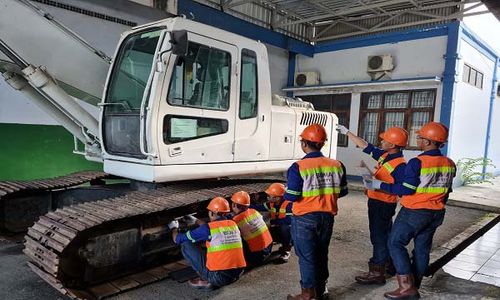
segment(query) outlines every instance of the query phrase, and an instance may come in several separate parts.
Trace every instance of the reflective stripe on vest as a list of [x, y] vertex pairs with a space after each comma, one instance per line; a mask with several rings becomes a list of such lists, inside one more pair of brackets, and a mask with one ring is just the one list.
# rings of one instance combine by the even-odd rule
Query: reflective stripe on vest
[[230, 220], [221, 220], [219, 221], [214, 221], [207, 224], [209, 225], [211, 240], [206, 242], [207, 252], [207, 256], [206, 267], [211, 271], [225, 270], [245, 267], [246, 265], [243, 252], [243, 245], [238, 227], [234, 221]]
[[287, 213], [286, 210], [287, 206], [292, 202], [284, 200], [286, 201], [283, 201], [279, 209], [279, 211], [277, 214], [277, 210], [274, 203], [270, 203], [270, 207], [269, 209], [271, 216], [270, 216], [272, 220], [279, 219], [283, 219], [287, 217], [287, 216], [294, 215], [291, 213]]
[[272, 243], [272, 238], [268, 228], [260, 213], [253, 209], [250, 208], [245, 211], [233, 217], [233, 219], [236, 223], [241, 232], [243, 238], [247, 243], [251, 252], [257, 252], [262, 250], [268, 246]]
[[417, 157], [421, 162], [420, 178], [420, 183], [416, 188], [408, 184], [404, 185], [416, 191], [415, 194], [402, 196], [401, 204], [405, 207], [412, 209], [424, 209], [439, 210], [444, 209], [445, 204], [444, 201], [452, 185], [453, 178], [456, 172], [456, 168], [454, 162], [450, 159], [444, 156], [433, 156], [426, 155]]
[[[389, 154], [386, 152], [378, 158], [378, 163], [375, 170], [374, 177], [377, 179], [387, 183], [392, 184], [395, 182], [391, 174], [400, 164], [404, 164], [405, 162], [404, 158], [400, 157], [395, 158], [389, 161], [385, 162], [385, 160]], [[397, 203], [397, 195], [390, 194], [384, 191], [378, 190], [367, 190], [367, 197], [389, 203]]]
[[299, 168], [300, 175], [303, 179], [302, 196], [300, 200], [294, 202], [292, 209], [294, 215], [301, 215], [312, 212], [328, 212], [332, 214], [336, 214], [338, 209], [337, 206], [337, 199], [340, 193], [341, 189], [340, 185], [343, 172], [340, 162], [326, 157], [317, 157], [315, 158], [307, 158], [297, 161]]

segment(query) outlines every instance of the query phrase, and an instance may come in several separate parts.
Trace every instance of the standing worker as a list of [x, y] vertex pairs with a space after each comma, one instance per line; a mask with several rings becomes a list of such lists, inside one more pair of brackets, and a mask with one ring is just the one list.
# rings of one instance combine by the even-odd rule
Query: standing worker
[[[195, 220], [199, 227], [182, 234], [178, 232], [179, 223], [176, 219], [168, 224], [172, 232], [172, 237], [175, 243], [181, 245], [181, 250], [185, 259], [190, 262], [191, 266], [200, 276], [200, 278], [190, 280], [189, 283], [192, 287], [206, 289], [227, 285], [237, 280], [241, 275], [246, 265], [244, 257], [242, 241], [238, 227], [233, 220], [225, 218], [230, 211], [229, 204], [227, 200], [221, 197], [216, 197], [212, 199], [207, 207], [210, 221], [207, 225], [200, 220]], [[197, 243], [206, 241], [206, 254]]]
[[345, 166], [339, 161], [325, 157], [320, 151], [327, 139], [325, 128], [319, 124], [313, 124], [306, 127], [301, 134], [300, 142], [302, 151], [306, 154], [302, 159], [292, 164], [287, 173], [287, 189], [283, 199], [293, 202], [292, 213], [292, 226], [291, 230], [295, 251], [299, 259], [302, 293], [295, 296], [288, 295], [287, 300], [298, 300], [321, 299], [327, 291], [326, 284], [329, 276], [328, 267], [328, 249], [333, 231], [334, 217], [337, 212], [337, 199], [347, 194], [347, 184]]
[[244, 191], [240, 191], [233, 194], [231, 198], [232, 204], [232, 208], [234, 215], [232, 219], [237, 225], [241, 233], [243, 240], [245, 258], [249, 266], [255, 266], [264, 262], [269, 256], [272, 250], [272, 238], [268, 228], [261, 214], [253, 208], [249, 208], [250, 204], [250, 197], [248, 193]]
[[283, 197], [285, 193], [285, 186], [281, 183], [272, 183], [266, 190], [268, 201], [262, 204], [254, 204], [250, 207], [262, 212], [270, 212], [270, 231], [274, 241], [281, 243], [281, 246], [278, 251], [280, 255], [278, 260], [282, 263], [288, 262], [292, 245], [291, 230], [292, 202], [283, 200]]
[[[429, 122], [416, 132], [417, 147], [424, 152], [409, 161], [406, 168], [403, 183], [399, 184], [387, 184], [375, 179], [369, 179], [364, 181], [366, 188], [376, 190], [380, 189], [389, 193], [403, 195], [401, 202], [402, 207], [395, 221], [389, 240], [390, 253], [397, 272], [397, 276], [399, 287], [395, 291], [385, 293], [384, 296], [389, 299], [416, 299], [420, 297], [418, 289], [428, 266], [433, 236], [437, 228], [442, 224], [445, 213], [445, 204], [451, 191], [453, 178], [456, 173], [456, 167], [453, 161], [441, 153], [440, 148], [447, 142], [448, 134], [448, 128], [443, 124], [436, 122]], [[411, 261], [406, 247], [413, 238], [414, 242], [413, 256]]]
[[[361, 284], [385, 284], [386, 280], [385, 275], [387, 266], [391, 264], [390, 255], [388, 247], [388, 241], [391, 230], [396, 207], [398, 195], [388, 193], [384, 191], [367, 190], [368, 202], [368, 213], [370, 237], [373, 248], [372, 256], [368, 263], [369, 271], [362, 275], [354, 277], [356, 281]], [[403, 157], [402, 149], [407, 145], [408, 137], [407, 131], [398, 127], [392, 127], [388, 129], [380, 135], [381, 140], [381, 148], [376, 147], [355, 135], [342, 125], [338, 125], [337, 128], [340, 133], [345, 135], [366, 153], [371, 155], [371, 157], [377, 161], [377, 165], [373, 174], [374, 178], [390, 184], [397, 183], [402, 183], [405, 169], [406, 163]]]

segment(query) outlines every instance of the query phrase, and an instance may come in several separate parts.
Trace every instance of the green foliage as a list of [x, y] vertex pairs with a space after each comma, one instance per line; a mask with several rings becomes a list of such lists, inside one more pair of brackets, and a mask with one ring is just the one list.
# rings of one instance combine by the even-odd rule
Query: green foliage
[[483, 172], [483, 167], [491, 167], [496, 168], [491, 159], [483, 157], [478, 158], [463, 158], [458, 161], [457, 166], [461, 171], [460, 177], [462, 181], [463, 185], [475, 184], [480, 183], [486, 182], [492, 184], [491, 179], [495, 178], [491, 172]]

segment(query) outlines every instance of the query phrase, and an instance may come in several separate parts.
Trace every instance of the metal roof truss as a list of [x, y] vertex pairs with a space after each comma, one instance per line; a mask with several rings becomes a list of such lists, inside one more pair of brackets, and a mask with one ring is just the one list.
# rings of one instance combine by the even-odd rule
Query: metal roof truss
[[197, 2], [210, 5], [222, 10], [227, 13], [264, 27], [274, 30], [304, 41], [313, 42], [323, 41], [362, 35], [369, 35], [374, 33], [424, 25], [440, 24], [470, 16], [487, 13], [487, 10], [471, 11], [483, 4], [480, 0], [198, 0]]

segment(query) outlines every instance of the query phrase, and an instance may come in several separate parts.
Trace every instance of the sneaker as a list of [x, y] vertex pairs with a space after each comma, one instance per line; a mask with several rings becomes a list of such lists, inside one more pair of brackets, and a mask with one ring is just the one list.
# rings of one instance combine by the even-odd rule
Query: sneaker
[[289, 262], [288, 261], [290, 257], [290, 251], [282, 251], [278, 259], [283, 263]]
[[211, 284], [207, 281], [203, 280], [200, 278], [196, 278], [188, 281], [189, 285], [194, 288], [199, 289], [212, 289], [212, 284]]

